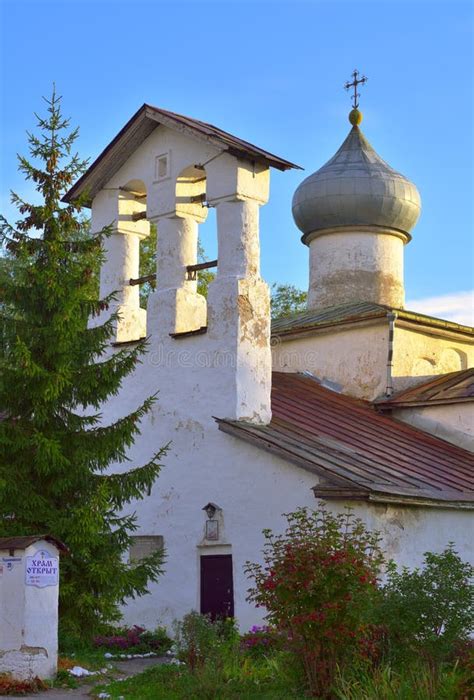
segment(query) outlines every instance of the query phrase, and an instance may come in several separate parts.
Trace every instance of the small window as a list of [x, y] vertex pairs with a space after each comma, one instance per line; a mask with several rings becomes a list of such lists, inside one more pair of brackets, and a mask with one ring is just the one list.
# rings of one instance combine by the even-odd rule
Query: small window
[[160, 180], [168, 178], [170, 174], [170, 154], [166, 153], [157, 156], [155, 160], [155, 180]]
[[159, 550], [163, 550], [164, 541], [162, 536], [156, 535], [158, 536], [133, 536], [129, 552], [129, 563], [138, 563], [143, 559]]

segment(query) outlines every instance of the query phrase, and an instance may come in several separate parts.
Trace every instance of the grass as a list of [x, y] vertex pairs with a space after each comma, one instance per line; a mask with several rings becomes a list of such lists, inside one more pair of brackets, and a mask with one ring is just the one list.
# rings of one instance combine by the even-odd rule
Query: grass
[[[94, 678], [95, 687], [91, 694], [96, 697], [101, 693], [107, 693], [110, 698], [129, 700], [301, 700], [308, 697], [305, 676], [296, 656], [286, 649], [278, 637], [268, 644], [268, 633], [252, 636], [262, 643], [248, 644], [248, 634], [241, 637], [234, 625], [217, 625], [193, 612], [177, 628], [174, 648], [180, 661], [173, 663], [158, 663], [141, 673], [122, 681], [116, 679], [113, 668], [105, 675]], [[468, 651], [455, 662], [430, 665], [419, 655], [407, 656], [408, 662], [386, 661], [375, 667], [361, 661], [348, 664], [338, 675], [333, 690], [324, 696], [333, 700], [467, 700], [474, 696], [474, 687], [468, 687], [468, 674], [472, 662]], [[78, 643], [75, 639], [71, 644], [71, 651], [63, 642], [62, 649], [70, 652], [69, 661], [65, 661], [65, 667], [72, 662], [91, 668], [102, 668], [106, 665], [103, 648], [99, 649], [91, 644]], [[63, 681], [70, 685], [72, 681], [66, 677]]]
[[435, 677], [426, 665], [418, 662], [395, 670], [389, 666], [383, 666], [371, 671], [352, 672], [349, 677], [338, 679], [336, 694], [337, 700], [467, 700], [472, 696], [467, 686], [468, 682], [467, 675], [456, 667], [446, 666], [439, 668]]
[[[295, 680], [294, 670], [284, 667], [290, 660], [286, 658], [271, 657], [258, 662], [245, 660], [234, 675], [230, 675], [220, 665], [209, 662], [192, 673], [186, 667], [167, 664], [155, 666], [136, 676], [124, 681], [116, 681], [96, 687], [93, 694], [97, 697], [100, 692], [108, 692], [112, 699], [138, 700], [257, 700], [303, 700], [308, 697]], [[467, 700], [472, 697], [465, 675], [455, 667], [446, 667], [439, 670], [437, 678], [433, 679], [427, 668], [418, 663], [410, 667], [395, 670], [386, 665], [374, 670], [353, 671], [349, 677], [339, 677], [334, 692], [334, 700]]]
[[258, 664], [254, 662], [242, 664], [237, 675], [231, 676], [218, 664], [208, 663], [192, 673], [184, 667], [167, 664], [155, 666], [138, 675], [124, 681], [116, 681], [104, 686], [97, 686], [94, 691], [95, 697], [101, 692], [108, 692], [113, 699], [121, 697], [127, 700], [253, 700], [304, 700], [305, 694], [292, 685], [290, 678], [272, 668], [271, 660], [266, 660]]
[[[91, 671], [95, 671], [108, 667], [111, 661], [104, 657], [105, 650], [94, 646], [92, 642], [81, 641], [76, 638], [63, 638], [61, 641], [58, 662], [58, 671], [56, 677], [52, 683], [53, 687], [70, 688], [77, 688], [81, 683], [83, 679], [77, 679], [69, 673], [69, 670], [75, 666], [81, 666]], [[113, 673], [113, 667], [108, 669], [108, 673]]]
[[69, 668], [75, 665], [82, 666], [90, 670], [98, 670], [102, 668], [106, 665], [107, 659], [103, 656], [108, 650], [94, 645], [92, 641], [87, 641], [72, 637], [61, 637], [60, 644], [59, 655], [63, 668]]

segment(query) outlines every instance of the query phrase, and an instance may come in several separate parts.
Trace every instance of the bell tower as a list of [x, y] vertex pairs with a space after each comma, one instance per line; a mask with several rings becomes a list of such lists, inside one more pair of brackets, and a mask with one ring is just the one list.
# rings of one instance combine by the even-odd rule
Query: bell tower
[[[149, 342], [145, 391], [157, 387], [164, 404], [175, 405], [177, 396], [183, 400], [182, 413], [212, 420], [213, 415], [265, 424], [270, 420], [271, 365], [269, 288], [260, 275], [259, 209], [268, 201], [270, 167], [286, 170], [297, 166], [209, 124], [144, 104], [68, 194], [67, 201], [84, 192], [90, 193], [93, 232], [110, 225], [112, 233], [107, 239], [100, 279], [102, 296], [115, 293], [112, 311], [119, 313], [113, 344], [132, 343], [147, 335]], [[197, 292], [197, 254], [199, 225], [205, 221], [210, 207], [216, 210], [218, 255], [216, 276], [209, 287], [207, 300]], [[149, 232], [150, 222], [157, 226], [156, 274], [150, 282], [155, 282], [146, 310], [139, 305], [139, 243]]]

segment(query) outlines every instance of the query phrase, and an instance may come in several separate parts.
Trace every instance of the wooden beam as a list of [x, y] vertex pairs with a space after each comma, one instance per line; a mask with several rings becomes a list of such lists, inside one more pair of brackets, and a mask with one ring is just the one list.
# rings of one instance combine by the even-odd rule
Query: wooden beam
[[152, 283], [156, 282], [156, 274], [150, 274], [152, 275], [148, 275], [137, 278], [131, 278], [128, 283], [132, 286], [133, 286], [146, 283]]
[[187, 279], [191, 281], [196, 280], [198, 271], [213, 268], [217, 266], [218, 262], [217, 260], [213, 260], [208, 262], [200, 263], [193, 265], [189, 265], [186, 267], [187, 275]]
[[[212, 268], [217, 267], [218, 261], [216, 260], [186, 266], [186, 270], [188, 275], [192, 275], [198, 271]], [[146, 283], [151, 283], [156, 282], [156, 274], [152, 274], [136, 278], [130, 278], [129, 283], [132, 287], [133, 286]]]
[[218, 263], [218, 259], [210, 261], [187, 266], [186, 269], [188, 273], [211, 268], [217, 267]]

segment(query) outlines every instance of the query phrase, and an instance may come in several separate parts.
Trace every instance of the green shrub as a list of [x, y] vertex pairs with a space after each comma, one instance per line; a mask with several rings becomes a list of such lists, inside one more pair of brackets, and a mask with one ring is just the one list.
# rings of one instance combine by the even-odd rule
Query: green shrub
[[265, 530], [264, 565], [247, 563], [246, 570], [255, 583], [247, 598], [267, 610], [266, 620], [286, 635], [288, 648], [304, 670], [310, 692], [321, 697], [329, 697], [337, 667], [358, 657], [361, 643], [367, 637], [374, 598], [377, 591], [377, 582], [383, 558], [380, 550], [378, 533], [369, 532], [360, 519], [356, 519], [348, 508], [344, 514], [334, 515], [323, 508], [314, 512], [303, 508], [287, 515], [288, 527], [284, 533], [276, 536], [269, 530]]
[[379, 614], [389, 631], [389, 652], [395, 661], [411, 658], [413, 654], [420, 654], [433, 665], [453, 656], [457, 645], [468, 639], [473, 629], [474, 615], [474, 589], [472, 580], [474, 572], [474, 568], [467, 563], [463, 562], [451, 544], [440, 554], [429, 552], [425, 553], [424, 568], [411, 571], [405, 566], [400, 572], [392, 561], [387, 568], [387, 581], [382, 590], [382, 599]]
[[181, 621], [175, 621], [174, 625], [175, 645], [178, 658], [186, 663], [191, 671], [201, 666], [208, 660], [216, 656], [223, 645], [233, 646], [238, 645], [239, 635], [233, 619], [217, 620], [213, 622], [209, 616], [201, 614], [191, 610]]

